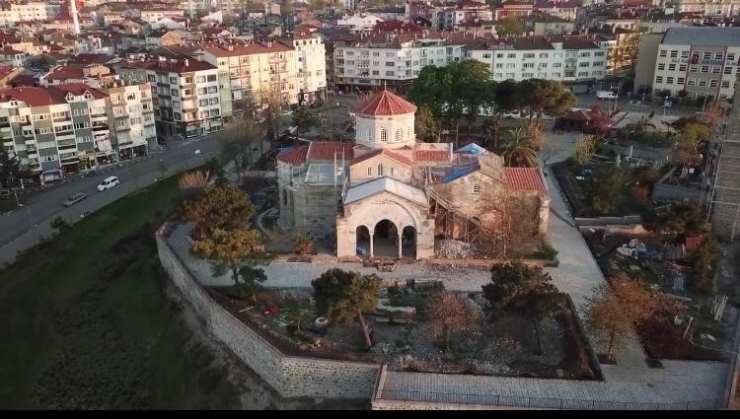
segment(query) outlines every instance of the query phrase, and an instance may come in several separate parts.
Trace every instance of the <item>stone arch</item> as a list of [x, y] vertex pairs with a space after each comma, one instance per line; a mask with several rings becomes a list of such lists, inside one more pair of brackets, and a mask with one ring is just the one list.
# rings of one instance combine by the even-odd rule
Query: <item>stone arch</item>
[[[416, 249], [412, 252], [407, 252], [406, 256], [416, 255], [419, 249], [418, 232], [422, 226], [419, 211], [410, 204], [400, 199], [386, 198], [384, 205], [392, 205], [396, 210], [379, 214], [376, 205], [366, 205], [353, 214], [349, 225], [353, 240], [359, 254], [360, 243], [357, 234], [359, 227], [368, 227], [370, 235], [373, 239], [369, 241], [370, 249], [366, 256], [374, 257], [378, 256], [395, 257], [399, 258], [403, 256], [402, 232], [408, 227], [412, 227], [416, 233], [415, 238]], [[375, 239], [377, 224], [384, 220], [386, 220], [394, 225], [395, 234], [385, 234], [386, 230]], [[379, 247], [380, 253], [375, 252], [376, 243]], [[390, 241], [395, 240], [395, 245]]]
[[364, 257], [369, 255], [370, 249], [370, 237], [371, 239], [370, 229], [364, 225], [360, 225], [355, 228], [356, 246], [356, 252], [358, 256]]

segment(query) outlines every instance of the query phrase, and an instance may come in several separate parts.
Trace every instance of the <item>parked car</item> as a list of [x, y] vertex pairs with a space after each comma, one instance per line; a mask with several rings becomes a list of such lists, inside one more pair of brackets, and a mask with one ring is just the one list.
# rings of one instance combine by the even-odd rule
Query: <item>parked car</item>
[[86, 199], [86, 195], [84, 193], [80, 192], [69, 197], [63, 204], [66, 207], [70, 207], [80, 202], [85, 199]]
[[115, 176], [110, 176], [105, 179], [97, 186], [97, 190], [101, 192], [111, 188], [119, 184], [120, 184], [120, 180]]

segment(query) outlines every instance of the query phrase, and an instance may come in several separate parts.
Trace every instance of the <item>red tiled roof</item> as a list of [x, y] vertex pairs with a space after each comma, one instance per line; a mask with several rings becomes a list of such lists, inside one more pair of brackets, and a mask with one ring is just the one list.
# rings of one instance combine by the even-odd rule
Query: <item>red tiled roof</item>
[[356, 113], [361, 115], [378, 116], [386, 116], [399, 115], [413, 113], [417, 110], [416, 106], [400, 97], [390, 92], [384, 88], [380, 93], [372, 97], [360, 104]]
[[336, 155], [337, 159], [341, 159], [343, 155], [345, 160], [350, 161], [354, 158], [354, 144], [341, 142], [312, 142], [309, 147], [307, 158], [308, 160], [333, 161]]
[[278, 42], [273, 42], [266, 44], [262, 44], [258, 42], [252, 42], [246, 45], [244, 44], [236, 43], [225, 46], [217, 45], [204, 45], [203, 50], [217, 57], [231, 57], [258, 54], [264, 54], [280, 52], [291, 51], [293, 48]]
[[44, 80], [59, 80], [80, 79], [84, 78], [83, 67], [59, 67], [59, 68], [52, 70], [44, 76]]
[[534, 168], [523, 168], [505, 167], [505, 172], [506, 178], [509, 185], [512, 189], [519, 190], [537, 190], [544, 191], [545, 188], [543, 180], [538, 169]]
[[310, 146], [302, 146], [293, 149], [282, 152], [277, 156], [277, 161], [293, 165], [300, 165], [305, 163], [309, 147]]
[[395, 161], [408, 167], [413, 167], [413, 162], [407, 157], [389, 150], [385, 149], [377, 150], [362, 155], [353, 160], [353, 164], [362, 162], [370, 159], [380, 155], [383, 155], [388, 158]]
[[65, 95], [59, 90], [51, 88], [35, 87], [19, 87], [17, 88], [7, 89], [0, 91], [0, 102], [9, 102], [14, 99], [20, 102], [23, 102], [32, 107], [66, 103]]
[[450, 154], [449, 150], [415, 150], [413, 155], [416, 162], [445, 162], [450, 160]]
[[91, 94], [94, 99], [101, 99], [107, 96], [102, 92], [83, 83], [67, 83], [54, 86], [57, 89], [65, 93], [71, 93], [76, 96], [81, 96], [88, 92]]

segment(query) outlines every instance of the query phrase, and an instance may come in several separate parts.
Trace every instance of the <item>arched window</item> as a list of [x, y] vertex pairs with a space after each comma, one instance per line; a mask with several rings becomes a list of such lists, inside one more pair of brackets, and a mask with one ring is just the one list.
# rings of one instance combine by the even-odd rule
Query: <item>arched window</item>
[[370, 177], [372, 176], [372, 168], [370, 165], [367, 169], [367, 176]]
[[378, 176], [379, 177], [385, 176], [384, 175], [384, 169], [382, 164], [378, 164], [377, 170]]
[[411, 127], [407, 128], [407, 140], [410, 140], [411, 138], [411, 132], [410, 128]]
[[394, 169], [392, 166], [390, 169], [390, 176], [393, 177], [394, 175]]
[[372, 131], [370, 127], [367, 127], [366, 132], [366, 140], [369, 142], [373, 141], [372, 140]]
[[401, 142], [403, 139], [403, 132], [400, 128], [396, 130], [395, 137], [395, 141], [397, 142]]
[[380, 139], [381, 137], [381, 142], [387, 142], [388, 138], [387, 128], [381, 128]]

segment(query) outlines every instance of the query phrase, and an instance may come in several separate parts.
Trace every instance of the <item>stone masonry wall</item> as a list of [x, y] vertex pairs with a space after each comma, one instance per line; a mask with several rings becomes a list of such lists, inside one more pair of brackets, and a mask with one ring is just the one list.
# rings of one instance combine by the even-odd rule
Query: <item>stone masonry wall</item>
[[239, 358], [282, 396], [287, 398], [298, 397], [346, 398], [371, 399], [380, 369], [380, 365], [333, 361], [285, 356], [256, 333], [221, 307], [208, 296], [171, 249], [165, 238], [157, 234], [156, 238], [160, 261], [174, 283], [203, 320], [212, 334], [230, 348]]

